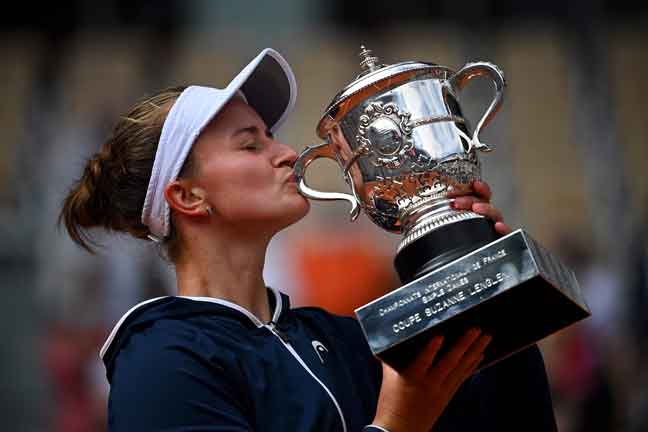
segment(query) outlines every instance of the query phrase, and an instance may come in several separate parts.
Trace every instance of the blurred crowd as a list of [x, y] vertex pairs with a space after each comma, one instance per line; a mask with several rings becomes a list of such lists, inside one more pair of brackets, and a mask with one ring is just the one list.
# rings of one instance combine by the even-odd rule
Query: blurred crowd
[[[14, 431], [84, 432], [105, 430], [108, 387], [98, 352], [112, 326], [129, 308], [144, 299], [175, 293], [173, 271], [153, 245], [106, 233], [93, 234], [102, 246], [94, 257], [76, 247], [56, 225], [62, 197], [80, 173], [86, 157], [97, 151], [117, 118], [135, 101], [153, 90], [174, 84], [195, 83], [220, 86], [264, 46], [274, 46], [293, 64], [300, 90], [295, 112], [279, 136], [298, 150], [316, 141], [314, 129], [325, 106], [341, 88], [357, 75], [359, 45], [364, 42], [388, 63], [422, 59], [456, 68], [477, 57], [499, 64], [510, 79], [504, 108], [484, 136], [497, 150], [483, 159], [484, 177], [495, 191], [494, 201], [512, 227], [522, 227], [574, 269], [593, 316], [541, 341], [561, 432], [648, 431], [648, 180], [644, 172], [648, 157], [646, 111], [648, 63], [645, 53], [648, 31], [642, 20], [616, 21], [597, 15], [558, 24], [545, 15], [537, 19], [498, 21], [497, 28], [477, 24], [478, 15], [465, 22], [437, 17], [411, 22], [401, 17], [378, 31], [357, 6], [347, 17], [340, 2], [324, 3], [291, 1], [276, 7], [263, 6], [250, 17], [248, 1], [237, 7], [225, 2], [139, 2], [145, 6], [129, 12], [127, 2], [105, 2], [112, 7], [86, 6], [73, 17], [53, 8], [42, 11], [70, 26], [60, 29], [43, 17], [44, 29], [12, 28], [4, 31], [0, 45], [0, 83], [5, 101], [0, 108], [0, 245], [0, 281], [5, 294], [0, 310], [3, 341], [0, 362], [0, 430]], [[343, 205], [314, 203], [310, 216], [273, 239], [267, 260], [265, 281], [290, 295], [293, 306], [315, 305], [350, 316], [354, 309], [400, 285], [392, 267], [398, 237], [384, 232], [364, 218], [352, 224]], [[313, 183], [324, 190], [345, 189], [338, 167], [324, 164], [313, 170]], [[475, 85], [461, 101], [470, 117], [477, 118], [490, 98], [491, 87]], [[103, 12], [112, 17], [107, 24], [92, 26]]]

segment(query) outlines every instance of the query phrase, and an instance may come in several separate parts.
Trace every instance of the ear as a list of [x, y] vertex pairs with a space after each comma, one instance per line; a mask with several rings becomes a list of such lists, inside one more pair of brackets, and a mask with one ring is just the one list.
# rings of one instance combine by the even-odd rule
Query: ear
[[208, 204], [206, 201], [206, 193], [202, 188], [191, 186], [189, 182], [183, 179], [179, 179], [168, 184], [165, 188], [165, 197], [171, 209], [179, 213], [189, 216], [203, 216], [207, 215]]

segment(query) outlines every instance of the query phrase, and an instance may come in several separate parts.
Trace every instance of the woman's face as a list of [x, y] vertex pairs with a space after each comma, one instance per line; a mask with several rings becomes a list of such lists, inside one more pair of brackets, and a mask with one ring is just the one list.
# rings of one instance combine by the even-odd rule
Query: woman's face
[[253, 108], [236, 96], [221, 111], [202, 132], [192, 148], [192, 160], [195, 164], [194, 184], [205, 191], [207, 202], [211, 205], [218, 220], [231, 226], [236, 226], [255, 231], [260, 230], [274, 233], [297, 221], [307, 214], [310, 204], [298, 191], [292, 175], [292, 166], [297, 156], [292, 148], [274, 139], [266, 125]]

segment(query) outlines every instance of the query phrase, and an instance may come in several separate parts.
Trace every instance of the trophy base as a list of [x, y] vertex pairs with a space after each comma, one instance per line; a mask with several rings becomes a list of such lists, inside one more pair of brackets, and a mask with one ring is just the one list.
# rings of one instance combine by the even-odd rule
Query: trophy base
[[396, 270], [402, 283], [406, 284], [420, 276], [427, 273], [472, 251], [501, 237], [494, 229], [494, 223], [489, 219], [483, 217], [455, 222], [432, 231], [403, 248], [395, 257], [394, 264]]
[[433, 336], [441, 334], [445, 338], [440, 355], [447, 349], [470, 327], [478, 327], [494, 337], [479, 368], [480, 370], [590, 315], [573, 272], [520, 229], [441, 266], [396, 290], [356, 310], [356, 314], [373, 353], [398, 371], [411, 362]]

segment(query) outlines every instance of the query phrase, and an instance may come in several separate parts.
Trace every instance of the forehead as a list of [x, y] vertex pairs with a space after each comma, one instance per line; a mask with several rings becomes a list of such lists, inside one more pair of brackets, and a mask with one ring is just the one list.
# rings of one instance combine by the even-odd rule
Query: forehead
[[228, 137], [232, 135], [241, 128], [256, 126], [262, 130], [266, 130], [266, 125], [257, 112], [249, 105], [239, 97], [233, 97], [223, 108], [208, 124], [203, 130], [201, 135], [208, 135], [213, 136]]

